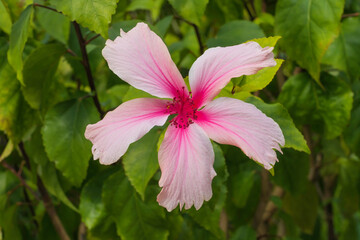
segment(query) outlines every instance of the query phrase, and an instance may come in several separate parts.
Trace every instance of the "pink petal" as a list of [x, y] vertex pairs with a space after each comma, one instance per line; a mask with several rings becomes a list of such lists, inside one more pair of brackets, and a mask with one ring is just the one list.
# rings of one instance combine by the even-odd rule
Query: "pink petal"
[[211, 183], [213, 178], [216, 174], [213, 168], [214, 156], [213, 148], [209, 139], [201, 128], [195, 124], [191, 124], [187, 129], [176, 128], [170, 124], [167, 130], [163, 141], [159, 150], [159, 162], [162, 174], [159, 183], [160, 187], [163, 187], [157, 199], [160, 205], [165, 207], [170, 212], [180, 204], [180, 210], [185, 203], [185, 209], [189, 209], [193, 204], [197, 210], [202, 206], [204, 200], [208, 201], [212, 195]]
[[86, 129], [85, 133], [85, 137], [93, 143], [92, 151], [94, 160], [100, 159], [100, 163], [107, 165], [116, 162], [127, 150], [130, 144], [138, 140], [155, 126], [161, 126], [166, 122], [168, 115], [166, 111], [167, 102], [165, 100], [144, 98], [133, 99], [122, 104], [114, 110], [107, 113], [103, 119], [95, 124], [89, 124]]
[[233, 145], [239, 147], [250, 158], [264, 165], [265, 169], [271, 169], [277, 160], [275, 149], [281, 152], [279, 145], [283, 146], [285, 143], [284, 137], [278, 124], [255, 107], [255, 106], [236, 99], [228, 98], [217, 98], [204, 107], [201, 111], [198, 112], [198, 120], [195, 122], [200, 125], [210, 138], [219, 143]]
[[262, 48], [257, 42], [248, 42], [243, 44], [227, 47], [218, 47], [209, 49], [201, 56], [197, 59], [191, 68], [189, 74], [189, 79], [194, 101], [199, 108], [210, 101], [219, 93], [221, 89], [227, 85], [231, 78], [254, 74], [261, 69], [265, 67], [275, 66], [276, 63], [272, 52], [273, 48]]
[[106, 45], [102, 52], [103, 56], [107, 61], [110, 69], [123, 80], [136, 88], [140, 89], [158, 97], [165, 98], [173, 98], [176, 94], [176, 90], [180, 90], [185, 84], [181, 75], [176, 66], [172, 60], [167, 48], [161, 39], [153, 32], [149, 28], [145, 23], [138, 23], [133, 29], [126, 33], [121, 30], [121, 36], [117, 37], [114, 41], [107, 40]]

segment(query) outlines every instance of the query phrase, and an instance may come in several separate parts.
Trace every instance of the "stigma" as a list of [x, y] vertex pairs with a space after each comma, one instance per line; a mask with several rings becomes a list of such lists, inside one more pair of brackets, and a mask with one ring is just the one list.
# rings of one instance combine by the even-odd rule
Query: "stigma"
[[185, 87], [182, 87], [182, 91], [178, 90], [176, 95], [173, 99], [173, 101], [168, 103], [166, 112], [170, 114], [170, 115], [177, 114], [172, 120], [170, 120], [171, 125], [175, 126], [175, 128], [182, 128], [184, 129], [190, 126], [191, 123], [192, 125], [197, 118], [197, 110], [193, 101], [192, 98], [191, 92], [190, 91], [188, 95], [186, 91], [185, 92]]

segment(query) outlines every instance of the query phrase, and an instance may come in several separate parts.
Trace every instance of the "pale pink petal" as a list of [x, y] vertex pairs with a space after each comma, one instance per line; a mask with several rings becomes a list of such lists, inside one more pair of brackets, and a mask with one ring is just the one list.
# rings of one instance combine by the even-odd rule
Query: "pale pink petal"
[[162, 189], [157, 198], [160, 205], [171, 211], [180, 203], [180, 210], [185, 204], [185, 209], [189, 209], [193, 204], [197, 210], [201, 207], [204, 201], [208, 201], [212, 195], [211, 181], [216, 174], [213, 168], [214, 154], [211, 143], [205, 132], [201, 128], [195, 124], [191, 124], [188, 128], [176, 128], [170, 124], [167, 130], [163, 141], [159, 150], [159, 162], [162, 174], [159, 184]]
[[254, 74], [262, 68], [276, 65], [272, 51], [274, 49], [269, 47], [263, 48], [256, 42], [248, 42], [243, 44], [227, 47], [222, 47], [210, 48], [201, 56], [197, 59], [191, 68], [189, 74], [189, 79], [194, 101], [199, 108], [213, 99], [220, 91], [231, 79], [231, 78]]
[[126, 33], [121, 30], [121, 36], [117, 37], [114, 41], [110, 40], [106, 40], [106, 45], [102, 52], [104, 57], [107, 61], [110, 69], [123, 80], [136, 88], [140, 89], [158, 97], [165, 98], [172, 98], [176, 96], [176, 91], [186, 87], [182, 77], [176, 66], [172, 60], [167, 48], [161, 38], [151, 31], [145, 23], [138, 23], [133, 29]]
[[201, 110], [198, 113], [198, 118], [195, 123], [200, 125], [210, 138], [219, 143], [233, 145], [239, 147], [250, 158], [264, 165], [265, 169], [271, 169], [277, 160], [275, 149], [281, 152], [280, 145], [283, 146], [285, 143], [284, 137], [278, 124], [259, 110], [253, 105], [236, 99], [228, 98], [219, 98], [212, 101]]
[[168, 115], [166, 111], [167, 102], [165, 100], [144, 98], [133, 99], [122, 104], [114, 110], [107, 113], [103, 119], [95, 124], [88, 125], [85, 132], [85, 137], [93, 143], [92, 151], [94, 159], [99, 159], [100, 163], [108, 165], [118, 161], [121, 156], [126, 152], [130, 144], [136, 141], [146, 134], [149, 130], [155, 126], [161, 126], [166, 122]]

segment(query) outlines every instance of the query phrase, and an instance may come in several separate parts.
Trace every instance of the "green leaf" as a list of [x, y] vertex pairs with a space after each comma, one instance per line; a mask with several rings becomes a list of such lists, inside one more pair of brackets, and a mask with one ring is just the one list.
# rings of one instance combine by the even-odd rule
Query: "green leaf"
[[[235, 92], [245, 91], [248, 92], [252, 92], [263, 89], [264, 88], [270, 83], [279, 69], [284, 60], [280, 59], [275, 59], [276, 63], [276, 66], [272, 67], [263, 68], [255, 74], [238, 78], [239, 82], [235, 88]], [[236, 78], [235, 80], [232, 81], [236, 81]]]
[[228, 175], [224, 156], [222, 151], [219, 145], [213, 142], [214, 153], [215, 155], [214, 168], [217, 174], [213, 180], [212, 186], [213, 192], [213, 196], [208, 202], [204, 202], [203, 206], [199, 210], [191, 209], [188, 212], [193, 219], [199, 224], [207, 230], [211, 232], [218, 238], [223, 238], [224, 234], [219, 226], [221, 212], [222, 212], [224, 207], [227, 193], [226, 182]]
[[47, 112], [42, 130], [43, 139], [46, 152], [49, 158], [69, 181], [76, 186], [79, 186], [86, 176], [89, 160], [91, 156], [91, 143], [85, 139], [84, 135], [85, 129], [87, 124], [95, 122], [99, 120], [99, 116], [92, 102], [88, 99], [75, 99], [57, 104]]
[[210, 48], [211, 47], [222, 46], [222, 47], [226, 46], [230, 46], [240, 44], [252, 39], [257, 38], [261, 38], [265, 37], [265, 36], [261, 28], [256, 24], [250, 21], [244, 20], [237, 20], [235, 21], [229, 22], [223, 25], [218, 32], [216, 37], [208, 40], [206, 45]]
[[10, 64], [16, 71], [18, 80], [22, 83], [23, 82], [22, 73], [23, 65], [23, 61], [22, 57], [25, 44], [30, 34], [33, 15], [33, 8], [30, 4], [21, 14], [19, 19], [14, 23], [11, 30], [10, 39], [10, 45], [7, 56]]
[[117, 0], [55, 0], [50, 0], [50, 3], [55, 6], [57, 10], [61, 12], [65, 15], [69, 17], [72, 21], [76, 21], [84, 27], [86, 27], [93, 31], [102, 35], [106, 40], [108, 37], [108, 25], [111, 21], [111, 17], [116, 11]]
[[284, 149], [282, 155], [279, 154], [279, 162], [275, 164], [274, 168], [275, 168], [276, 173], [273, 178], [276, 184], [288, 191], [292, 194], [298, 194], [302, 192], [306, 187], [308, 182], [307, 178], [309, 170], [309, 155], [302, 153], [289, 149]]
[[10, 34], [11, 30], [12, 24], [11, 18], [7, 9], [3, 2], [3, 0], [0, 0], [0, 27], [5, 33]]
[[108, 178], [104, 184], [103, 188], [102, 197], [108, 213], [112, 216], [117, 226], [117, 232], [122, 239], [127, 240], [137, 239], [150, 240], [156, 239], [159, 240], [166, 239], [169, 233], [166, 228], [164, 209], [162, 208], [155, 202], [157, 189], [147, 187], [146, 202], [142, 201], [125, 176], [123, 172], [119, 171]]
[[328, 50], [322, 60], [322, 63], [328, 64], [338, 69], [346, 72], [350, 77], [355, 79], [360, 76], [360, 20], [360, 16], [355, 18], [348, 18], [343, 21], [341, 25], [341, 29], [339, 35], [330, 46]]
[[18, 82], [16, 78], [16, 74], [12, 68], [7, 62], [6, 55], [7, 47], [3, 45], [0, 49], [0, 130], [3, 130], [13, 142], [15, 146], [29, 130], [32, 126], [36, 118], [33, 111], [27, 103], [22, 95], [20, 88], [21, 88], [19, 81]]
[[99, 174], [94, 176], [90, 181], [86, 183], [81, 192], [80, 199], [80, 203], [79, 208], [82, 220], [89, 229], [92, 229], [101, 223], [104, 218], [106, 217], [105, 206], [102, 200], [101, 193], [103, 185], [105, 181], [110, 175], [110, 174], [114, 172], [115, 168], [112, 168], [108, 171], [104, 171]]
[[318, 213], [317, 211], [318, 207], [318, 198], [315, 186], [309, 183], [301, 194], [293, 195], [287, 192], [283, 200], [283, 205], [285, 212], [289, 214], [305, 233], [312, 234], [315, 224]]
[[187, 20], [194, 23], [198, 25], [200, 25], [201, 19], [204, 15], [205, 10], [208, 3], [208, 0], [169, 0], [169, 1], [172, 6], [180, 15], [181, 16]]
[[272, 37], [268, 37], [253, 39], [249, 41], [252, 41], [257, 42], [260, 46], [264, 48], [265, 47], [275, 47], [275, 46], [277, 43], [280, 38], [281, 40], [281, 36], [270, 36]]
[[130, 146], [123, 158], [122, 162], [124, 166], [125, 173], [129, 179], [132, 185], [140, 195], [144, 199], [145, 190], [148, 183], [159, 167], [158, 161], [157, 146], [158, 140], [160, 136], [161, 132], [161, 128], [155, 128], [148, 133], [138, 141], [130, 145]]
[[0, 156], [0, 162], [7, 158], [12, 152], [14, 148], [14, 146], [11, 140], [6, 144], [6, 145], [5, 149], [2, 152]]
[[18, 207], [16, 204], [5, 209], [0, 216], [0, 225], [3, 229], [4, 235], [4, 240], [18, 240], [22, 239], [21, 230], [20, 230], [17, 218], [18, 212]]
[[60, 57], [64, 54], [66, 50], [63, 45], [57, 44], [51, 44], [47, 45], [43, 45], [31, 53], [27, 59], [24, 64], [23, 75], [24, 86], [21, 88], [25, 98], [32, 108], [42, 110], [42, 113], [45, 113], [57, 100], [57, 95], [59, 87], [58, 83], [54, 77], [56, 71], [59, 63]]
[[44, 148], [40, 131], [40, 129], [36, 129], [36, 130], [32, 135], [30, 140], [25, 142], [25, 149], [27, 153], [33, 162], [34, 161], [37, 165], [37, 172], [44, 184], [47, 190], [51, 195], [55, 196], [71, 209], [77, 212], [78, 210], [68, 198], [65, 193], [60, 183], [56, 169], [53, 163], [49, 161]]
[[327, 49], [339, 32], [340, 21], [344, 5], [344, 0], [304, 0], [300, 1], [288, 0], [279, 0], [276, 7], [275, 26], [275, 32], [283, 37], [282, 44], [288, 56], [296, 61], [303, 68], [307, 70], [315, 81], [320, 84], [320, 62]]
[[292, 119], [287, 111], [280, 103], [270, 104], [265, 103], [258, 99], [254, 97], [249, 97], [245, 101], [253, 104], [264, 113], [278, 123], [282, 131], [285, 138], [285, 145], [284, 147], [288, 148], [292, 148], [296, 150], [305, 152], [310, 154], [310, 151], [305, 140], [303, 136], [300, 132], [296, 127]]
[[325, 73], [321, 75], [321, 80], [326, 87], [325, 91], [313, 83], [311, 78], [307, 73], [302, 73], [289, 78], [284, 85], [278, 99], [288, 110], [290, 114], [297, 123], [303, 124], [307, 124], [311, 123], [313, 128], [317, 131], [321, 130], [325, 133], [325, 137], [330, 139], [339, 136], [349, 121], [352, 107], [353, 98], [353, 94], [350, 87], [343, 81], [335, 77]]
[[47, 33], [57, 40], [66, 45], [68, 41], [70, 32], [70, 21], [67, 17], [60, 13], [54, 12], [44, 8], [37, 8], [36, 11], [36, 15], [38, 19], [40, 25], [45, 29]]
[[132, 11], [140, 9], [150, 10], [150, 11], [152, 18], [152, 19], [156, 20], [159, 16], [161, 8], [163, 4], [164, 0], [133, 0], [129, 5], [127, 8], [127, 11]]
[[171, 23], [173, 19], [173, 16], [171, 15], [166, 17], [165, 17], [158, 21], [154, 27], [155, 32], [162, 38], [165, 36], [167, 31], [170, 26]]

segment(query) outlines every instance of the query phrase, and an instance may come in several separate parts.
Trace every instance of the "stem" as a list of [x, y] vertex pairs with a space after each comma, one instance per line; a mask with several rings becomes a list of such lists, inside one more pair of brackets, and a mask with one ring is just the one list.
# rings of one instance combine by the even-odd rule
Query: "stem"
[[190, 25], [194, 28], [196, 35], [199, 46], [200, 55], [202, 55], [204, 52], [204, 46], [201, 40], [201, 37], [199, 29], [197, 25], [196, 24], [185, 19], [176, 15], [175, 14], [175, 18], [176, 18]]
[[34, 8], [35, 7], [39, 7], [44, 8], [49, 10], [54, 11], [58, 13], [61, 13], [59, 12], [55, 9], [50, 7], [35, 3], [33, 3]]
[[[48, 214], [52, 222], [55, 229], [59, 235], [60, 239], [63, 240], [70, 240], [70, 238], [67, 233], [60, 219], [57, 214], [49, 194], [46, 189], [42, 181], [38, 176], [37, 179], [37, 185], [41, 195], [46, 211]], [[28, 168], [31, 169], [30, 160], [26, 152], [22, 141], [21, 143], [20, 141], [19, 148]]]
[[42, 201], [41, 200], [38, 195], [34, 192], [34, 190], [30, 187], [29, 186], [22, 177], [22, 176], [19, 175], [15, 169], [5, 162], [3, 161], [2, 163], [1, 161], [1, 165], [5, 168], [9, 170], [12, 174], [18, 178], [20, 182], [38, 201]]
[[92, 37], [88, 40], [86, 40], [85, 45], [87, 45], [92, 41], [96, 39], [96, 38], [100, 36], [100, 34], [96, 34], [96, 35]]
[[251, 12], [251, 11], [248, 6], [246, 1], [244, 0], [243, 1], [243, 3], [245, 8], [249, 15], [251, 21], [253, 21], [255, 18]]
[[103, 118], [104, 114], [99, 101], [96, 90], [93, 77], [90, 66], [87, 52], [86, 51], [86, 42], [82, 35], [80, 27], [78, 23], [74, 22], [73, 23], [76, 33], [80, 47], [82, 55], [82, 61], [84, 68], [85, 69], [89, 85], [93, 94], [93, 100], [96, 107], [101, 117], [102, 118]]
[[358, 12], [355, 13], [345, 14], [342, 15], [342, 18], [352, 17], [356, 17], [360, 15], [360, 13]]

